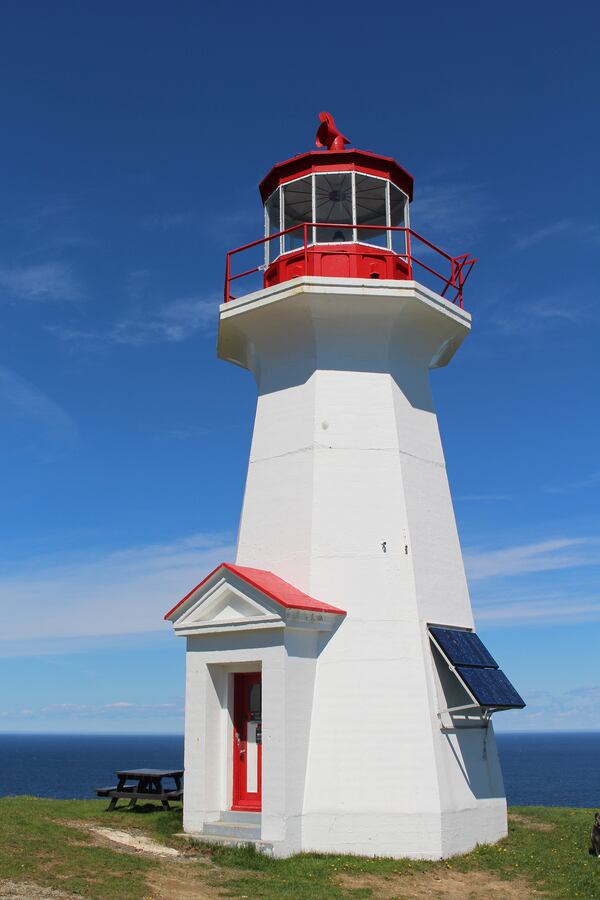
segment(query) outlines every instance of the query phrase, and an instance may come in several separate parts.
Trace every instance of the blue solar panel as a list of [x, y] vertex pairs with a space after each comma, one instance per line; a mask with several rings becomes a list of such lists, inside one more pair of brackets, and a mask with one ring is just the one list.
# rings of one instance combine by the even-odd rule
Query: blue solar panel
[[451, 664], [458, 666], [462, 665], [471, 666], [498, 668], [498, 665], [477, 635], [472, 632], [434, 626], [429, 627], [430, 632], [447, 657]]
[[477, 701], [482, 706], [492, 706], [512, 708], [524, 708], [525, 703], [503, 672], [497, 668], [486, 668], [466, 666], [457, 666], [457, 671]]
[[438, 626], [430, 626], [428, 630], [452, 666], [456, 666], [456, 671], [475, 699], [482, 707], [523, 708], [526, 704], [522, 699], [477, 635], [472, 632]]

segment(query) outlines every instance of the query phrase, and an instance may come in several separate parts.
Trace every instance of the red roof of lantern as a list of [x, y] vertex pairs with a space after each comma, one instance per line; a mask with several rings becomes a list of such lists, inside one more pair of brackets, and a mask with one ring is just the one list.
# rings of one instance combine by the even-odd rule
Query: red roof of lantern
[[411, 201], [413, 196], [413, 177], [393, 159], [366, 151], [353, 149], [337, 151], [309, 151], [275, 165], [260, 183], [259, 188], [263, 204], [279, 185], [315, 172], [340, 171], [354, 171], [386, 178], [407, 194]]

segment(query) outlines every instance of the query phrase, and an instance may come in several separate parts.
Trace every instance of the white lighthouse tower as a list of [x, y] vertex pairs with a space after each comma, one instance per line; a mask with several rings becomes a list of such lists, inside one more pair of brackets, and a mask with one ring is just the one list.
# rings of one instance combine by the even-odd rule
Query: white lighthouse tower
[[470, 330], [471, 317], [463, 308], [463, 284], [475, 260], [448, 255], [409, 229], [413, 178], [392, 159], [352, 148], [323, 112], [315, 150], [276, 165], [259, 185], [265, 209], [265, 237], [228, 255], [225, 302], [220, 309], [219, 356], [252, 371], [258, 387], [257, 409], [235, 563], [224, 563], [202, 581], [166, 616], [187, 640], [184, 829], [205, 839], [252, 841], [278, 855], [313, 850], [434, 859], [462, 852], [506, 835], [506, 804], [490, 714], [525, 705], [476, 635], [429, 379], [429, 369], [447, 365]]

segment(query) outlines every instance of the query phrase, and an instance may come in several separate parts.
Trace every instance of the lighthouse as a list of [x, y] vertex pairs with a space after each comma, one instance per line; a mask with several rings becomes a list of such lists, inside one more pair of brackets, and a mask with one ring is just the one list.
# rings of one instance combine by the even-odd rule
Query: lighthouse
[[496, 841], [507, 834], [506, 801], [491, 719], [496, 712], [525, 704], [476, 634], [428, 372], [449, 364], [470, 330], [471, 316], [464, 307], [465, 283], [476, 261], [468, 254], [452, 256], [410, 228], [413, 177], [392, 158], [352, 148], [329, 114], [322, 112], [316, 148], [273, 166], [260, 184], [265, 233], [227, 255], [224, 301], [219, 310], [218, 356], [252, 372], [259, 393], [235, 560], [223, 561], [165, 615], [186, 642], [184, 830], [205, 840], [252, 843], [277, 856], [309, 851], [436, 859]]

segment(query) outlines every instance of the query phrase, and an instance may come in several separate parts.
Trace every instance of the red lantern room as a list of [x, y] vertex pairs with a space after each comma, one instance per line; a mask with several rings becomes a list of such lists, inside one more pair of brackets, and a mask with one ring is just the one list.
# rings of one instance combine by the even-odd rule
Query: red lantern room
[[[265, 235], [263, 239], [232, 251], [227, 258], [225, 301], [234, 299], [230, 291], [231, 282], [259, 271], [264, 273], [261, 287], [267, 288], [297, 277], [310, 276], [368, 279], [412, 280], [415, 265], [420, 266], [419, 277], [428, 273], [434, 279], [433, 290], [462, 305], [462, 287], [475, 261], [467, 255], [453, 258], [410, 229], [409, 207], [413, 194], [413, 177], [393, 159], [366, 151], [344, 148], [348, 141], [337, 129], [329, 113], [321, 113], [316, 142], [323, 149], [302, 154], [275, 165], [259, 185], [264, 208]], [[259, 249], [265, 254], [261, 264], [232, 275], [232, 258], [236, 253]], [[432, 262], [432, 250], [444, 257], [441, 273]], [[419, 245], [420, 254], [414, 255], [415, 242]]]
[[[265, 236], [269, 237], [265, 287], [305, 274], [341, 277], [403, 279], [409, 277], [406, 250], [406, 232], [390, 230], [394, 228], [409, 228], [409, 203], [412, 198], [413, 178], [392, 159], [360, 150], [332, 150], [326, 152], [312, 151], [277, 164], [260, 183], [260, 190], [265, 208]], [[305, 231], [310, 252], [305, 264], [304, 253]]]

